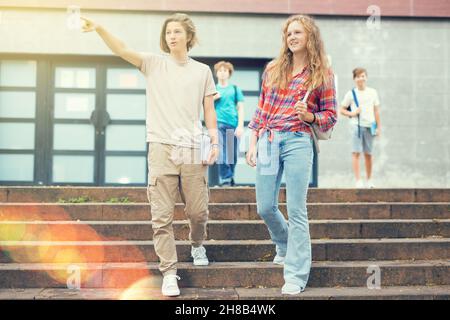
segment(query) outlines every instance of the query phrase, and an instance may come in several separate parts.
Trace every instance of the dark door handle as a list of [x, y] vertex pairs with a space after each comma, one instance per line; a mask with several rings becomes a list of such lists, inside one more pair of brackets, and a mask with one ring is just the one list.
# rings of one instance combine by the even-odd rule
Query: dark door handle
[[90, 120], [97, 130], [97, 134], [99, 131], [103, 132], [105, 128], [111, 121], [110, 114], [106, 111], [94, 110], [91, 115]]

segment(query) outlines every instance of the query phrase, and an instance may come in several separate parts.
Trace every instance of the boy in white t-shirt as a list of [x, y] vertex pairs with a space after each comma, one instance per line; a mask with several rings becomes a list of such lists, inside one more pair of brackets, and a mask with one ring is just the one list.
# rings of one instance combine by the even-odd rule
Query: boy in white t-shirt
[[[217, 123], [213, 97], [216, 91], [212, 73], [208, 66], [189, 57], [188, 52], [197, 42], [195, 26], [189, 16], [182, 14], [175, 14], [164, 21], [160, 37], [160, 47], [167, 54], [163, 55], [137, 52], [131, 49], [101, 26], [83, 17], [84, 22], [83, 32], [96, 31], [114, 53], [140, 69], [147, 79], [147, 141], [149, 145], [148, 159], [149, 173], [148, 197], [151, 205], [153, 236], [155, 251], [160, 261], [159, 268], [163, 275], [162, 293], [166, 296], [176, 296], [180, 294], [177, 282], [177, 254], [172, 224], [176, 199], [179, 190], [185, 205], [185, 211], [189, 221], [190, 229], [191, 253], [195, 266], [205, 266], [209, 264], [205, 249], [202, 244], [206, 237], [206, 225], [208, 218], [208, 205], [209, 195], [207, 181], [207, 167], [216, 161], [219, 153], [218, 146]], [[210, 137], [210, 142], [203, 138], [200, 116], [202, 109]]]
[[353, 71], [353, 79], [357, 87], [347, 92], [341, 104], [340, 113], [345, 116], [349, 117], [351, 122], [352, 138], [352, 166], [354, 171], [356, 182], [356, 187], [360, 188], [365, 186], [360, 176], [360, 170], [359, 166], [360, 158], [360, 154], [364, 152], [367, 180], [367, 187], [371, 188], [375, 187], [372, 181], [372, 168], [373, 158], [372, 153], [374, 137], [379, 137], [381, 133], [381, 127], [379, 109], [380, 104], [378, 95], [376, 90], [366, 86], [367, 78], [367, 71], [362, 68], [355, 68]]

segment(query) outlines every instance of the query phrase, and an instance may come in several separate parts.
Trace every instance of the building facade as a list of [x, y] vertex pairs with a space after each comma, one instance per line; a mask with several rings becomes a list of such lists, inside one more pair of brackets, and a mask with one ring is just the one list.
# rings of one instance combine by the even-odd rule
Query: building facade
[[[236, 70], [231, 80], [244, 90], [246, 123], [250, 120], [257, 105], [262, 72], [267, 62], [277, 56], [281, 42], [281, 25], [288, 15], [296, 13], [314, 14], [320, 28], [336, 77], [338, 103], [353, 85], [351, 70], [360, 65], [368, 70], [368, 85], [377, 89], [381, 100], [382, 136], [376, 140], [374, 158], [374, 179], [377, 187], [450, 187], [450, 68], [449, 64], [450, 8], [447, 1], [417, 1], [405, 5], [403, 1], [380, 1], [375, 8], [367, 1], [349, 1], [346, 6], [339, 1], [331, 1], [329, 5], [312, 5], [302, 1], [239, 1], [240, 7], [232, 1], [198, 1], [191, 3], [180, 1], [41, 1], [38, 8], [33, 1], [0, 1], [0, 184], [41, 185], [146, 185], [147, 179], [145, 129], [145, 82], [139, 71], [128, 63], [114, 56], [95, 33], [86, 34], [67, 28], [67, 5], [80, 5], [82, 14], [100, 23], [135, 50], [159, 52], [160, 29], [164, 19], [174, 11], [188, 12], [198, 28], [200, 44], [191, 51], [191, 56], [211, 66], [223, 59], [233, 62]], [[353, 187], [348, 119], [339, 116], [332, 140], [321, 142], [321, 152], [316, 159], [319, 187]], [[241, 142], [236, 177], [237, 184], [253, 184], [255, 171], [245, 164], [244, 156], [249, 140], [244, 137]]]

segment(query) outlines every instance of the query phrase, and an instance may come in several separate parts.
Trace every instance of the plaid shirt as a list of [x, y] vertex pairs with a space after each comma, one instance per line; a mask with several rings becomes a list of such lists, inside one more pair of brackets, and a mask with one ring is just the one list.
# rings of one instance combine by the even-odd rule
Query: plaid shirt
[[[248, 127], [253, 130], [257, 131], [259, 138], [265, 131], [269, 131], [269, 141], [273, 140], [273, 131], [302, 131], [311, 134], [311, 128], [300, 120], [294, 107], [297, 102], [305, 96], [307, 89], [304, 84], [310, 74], [309, 70], [305, 67], [302, 72], [293, 77], [286, 89], [271, 88], [266, 86], [267, 73], [264, 73], [262, 86], [257, 109]], [[324, 132], [328, 130], [334, 126], [337, 120], [336, 106], [337, 106], [333, 72], [330, 71], [329, 81], [312, 90], [307, 100], [307, 110], [315, 114], [316, 118], [316, 122], [320, 130]]]

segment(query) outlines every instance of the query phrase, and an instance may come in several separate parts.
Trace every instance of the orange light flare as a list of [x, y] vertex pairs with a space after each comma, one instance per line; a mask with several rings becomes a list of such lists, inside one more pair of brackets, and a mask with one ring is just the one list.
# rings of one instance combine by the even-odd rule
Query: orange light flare
[[[10, 206], [0, 207], [0, 259], [17, 263], [37, 263], [45, 265], [42, 269], [50, 277], [59, 283], [66, 284], [74, 269], [78, 270], [81, 287], [112, 288], [119, 289], [118, 299], [152, 298], [155, 288], [160, 288], [161, 277], [153, 275], [149, 270], [145, 256], [138, 248], [130, 243], [123, 245], [103, 244], [104, 241], [127, 241], [119, 238], [103, 238], [88, 223], [72, 220], [69, 213], [60, 206], [50, 207], [36, 206]], [[123, 262], [131, 263], [125, 265]]]
[[[93, 281], [100, 281], [96, 278], [98, 275], [98, 265], [104, 263], [104, 247], [101, 243], [103, 239], [96, 231], [87, 224], [83, 223], [65, 223], [63, 224], [51, 224], [49, 230], [49, 236], [55, 245], [49, 246], [47, 250], [43, 251], [41, 257], [41, 261], [47, 263], [64, 265], [68, 267], [80, 267], [81, 283], [82, 287]], [[59, 270], [50, 274], [51, 277], [58, 281], [66, 281], [69, 270]]]
[[[145, 299], [152, 295], [152, 289], [158, 288], [159, 293], [161, 280], [159, 276], [154, 275], [149, 268], [147, 260], [144, 254], [135, 246], [128, 242], [127, 244], [118, 246], [114, 245], [105, 246], [105, 260], [108, 262], [104, 264], [103, 275], [103, 287], [111, 289], [119, 289], [117, 299], [121, 299], [127, 297], [134, 299], [140, 297]], [[123, 239], [116, 237], [105, 239], [107, 241], [126, 241]], [[141, 293], [136, 296], [137, 290]], [[129, 296], [133, 292], [133, 298]], [[145, 292], [140, 292], [144, 289]]]
[[162, 280], [161, 276], [149, 276], [139, 280], [134, 283], [128, 288], [121, 292], [117, 299], [122, 300], [143, 300], [164, 299], [161, 295], [160, 290]]
[[27, 241], [39, 241], [39, 232], [47, 227], [43, 224], [37, 225], [38, 222], [49, 220], [60, 220], [69, 219], [69, 217], [60, 207], [56, 206], [48, 210], [42, 206], [30, 204], [31, 205], [23, 205], [9, 204], [0, 206], [0, 242], [1, 240], [0, 249], [2, 255], [7, 257], [11, 260], [18, 263], [26, 263], [30, 262], [29, 251], [29, 247], [22, 242]]
[[[45, 268], [45, 272], [52, 278], [61, 283], [66, 283], [70, 268], [75, 267], [81, 269], [80, 276], [82, 285], [88, 283], [99, 272], [94, 268], [89, 268], [87, 263], [103, 263], [103, 247], [100, 243], [102, 239], [95, 230], [85, 223], [71, 221], [70, 215], [61, 206], [55, 206], [44, 212], [42, 206], [7, 206], [0, 209], [0, 241], [8, 245], [0, 248], [2, 255], [17, 263], [36, 263], [54, 265], [56, 268]], [[96, 245], [90, 245], [90, 242], [96, 242]]]

